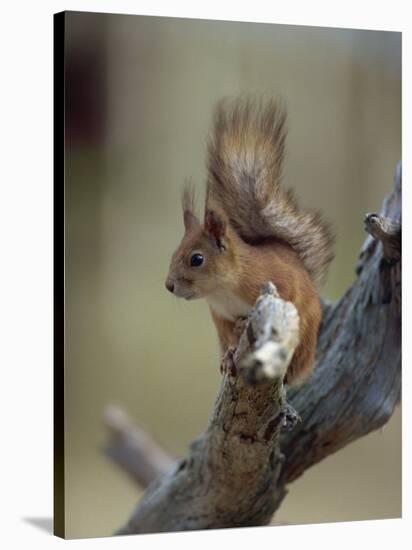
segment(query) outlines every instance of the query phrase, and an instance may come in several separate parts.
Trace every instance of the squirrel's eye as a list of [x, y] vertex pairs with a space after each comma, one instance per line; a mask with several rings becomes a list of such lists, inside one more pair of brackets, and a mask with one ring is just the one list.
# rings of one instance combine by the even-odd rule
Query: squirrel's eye
[[202, 254], [196, 253], [192, 255], [190, 261], [190, 265], [193, 267], [197, 267], [203, 264], [204, 258]]

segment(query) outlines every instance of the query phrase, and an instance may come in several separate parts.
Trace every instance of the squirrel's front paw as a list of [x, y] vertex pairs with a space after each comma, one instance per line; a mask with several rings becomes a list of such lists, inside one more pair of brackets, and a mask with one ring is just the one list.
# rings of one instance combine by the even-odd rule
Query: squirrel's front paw
[[233, 347], [229, 347], [225, 352], [221, 360], [220, 367], [220, 371], [222, 375], [226, 373], [233, 377], [236, 376], [237, 371], [236, 366], [234, 359], [234, 354], [237, 348]]
[[243, 332], [246, 326], [248, 319], [248, 317], [238, 317], [236, 320], [233, 330], [234, 334], [239, 338]]

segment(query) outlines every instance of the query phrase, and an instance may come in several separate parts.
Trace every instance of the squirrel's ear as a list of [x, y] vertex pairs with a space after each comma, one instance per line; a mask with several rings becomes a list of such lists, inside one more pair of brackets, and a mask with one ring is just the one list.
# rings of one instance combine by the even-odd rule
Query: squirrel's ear
[[193, 187], [190, 183], [186, 183], [182, 195], [182, 204], [184, 223], [185, 229], [188, 230], [195, 226], [200, 224], [200, 222], [194, 213], [194, 192]]
[[205, 214], [205, 222], [204, 224], [206, 233], [210, 236], [219, 249], [225, 250], [224, 239], [226, 232], [226, 222], [224, 218], [219, 214], [215, 211], [211, 210], [207, 210]]
[[186, 209], [183, 213], [184, 223], [185, 229], [188, 230], [195, 226], [195, 225], [199, 225], [200, 223], [198, 219], [191, 211], [187, 210]]

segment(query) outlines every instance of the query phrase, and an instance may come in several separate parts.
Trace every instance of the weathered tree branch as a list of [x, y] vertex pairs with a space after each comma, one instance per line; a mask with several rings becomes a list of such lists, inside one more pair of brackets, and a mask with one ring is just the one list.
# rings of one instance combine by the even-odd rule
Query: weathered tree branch
[[302, 422], [298, 429], [282, 437], [281, 447], [287, 458], [279, 480], [279, 486], [283, 487], [295, 479], [311, 466], [351, 442], [382, 426], [388, 421], [401, 397], [401, 264], [400, 260], [401, 188], [401, 166], [399, 162], [392, 193], [385, 199], [380, 214], [369, 215], [366, 222], [367, 230], [375, 236], [367, 239], [362, 249], [357, 268], [358, 278], [335, 304], [326, 305], [319, 334], [317, 353], [317, 368], [307, 384], [296, 390], [289, 391], [288, 400], [300, 414]]
[[105, 412], [105, 424], [109, 431], [110, 435], [110, 442], [105, 450], [105, 454], [125, 470], [140, 486], [145, 487], [160, 476], [166, 471], [172, 467], [175, 461], [143, 430], [133, 425], [125, 412], [115, 406], [109, 406]]
[[[224, 360], [224, 373], [207, 431], [192, 443], [187, 458], [180, 460], [170, 469], [168, 460], [158, 472], [164, 472], [148, 489], [127, 523], [117, 534], [123, 534], [258, 525], [267, 524], [287, 493], [287, 486], [308, 468], [349, 443], [386, 423], [400, 399], [401, 387], [401, 225], [401, 171], [399, 163], [393, 191], [385, 200], [380, 214], [368, 214], [365, 219], [366, 228], [370, 235], [363, 246], [357, 268], [358, 278], [335, 304], [324, 303], [324, 313], [318, 341], [317, 366], [309, 380], [299, 388], [289, 390], [287, 403], [282, 379], [297, 343], [298, 320], [295, 308], [278, 297], [270, 284], [264, 291], [246, 324], [237, 349], [227, 354]], [[134, 462], [134, 451], [128, 446], [129, 464]], [[126, 431], [134, 432], [130, 425]]]

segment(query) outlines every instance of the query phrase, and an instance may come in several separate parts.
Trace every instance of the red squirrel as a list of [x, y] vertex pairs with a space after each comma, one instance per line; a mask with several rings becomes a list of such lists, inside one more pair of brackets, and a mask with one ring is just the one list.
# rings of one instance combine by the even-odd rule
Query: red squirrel
[[189, 299], [206, 298], [220, 341], [222, 354], [237, 344], [238, 336], [235, 325], [238, 318], [247, 316], [254, 305], [264, 283], [273, 281], [281, 298], [294, 303], [299, 315], [299, 343], [286, 373], [285, 382], [289, 385], [301, 382], [308, 376], [314, 367], [318, 328], [321, 320], [321, 306], [317, 286], [333, 257], [332, 247], [334, 239], [330, 228], [317, 212], [313, 213], [299, 208], [292, 191], [281, 188], [281, 178], [286, 132], [286, 112], [282, 104], [274, 99], [258, 100], [243, 97], [232, 100], [222, 100], [216, 108], [213, 127], [208, 146], [206, 199], [203, 224], [194, 213], [194, 195], [191, 187], [186, 185], [182, 197], [182, 203], [185, 232], [182, 241], [172, 257], [166, 287], [173, 295]]

